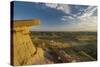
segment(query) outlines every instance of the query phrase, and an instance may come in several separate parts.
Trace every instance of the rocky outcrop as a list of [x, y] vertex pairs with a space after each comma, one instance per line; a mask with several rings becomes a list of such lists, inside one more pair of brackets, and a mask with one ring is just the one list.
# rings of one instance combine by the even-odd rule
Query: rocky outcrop
[[38, 25], [39, 24], [39, 20], [27, 20], [29, 21], [25, 20], [18, 20], [20, 21], [15, 21], [13, 22], [12, 37], [11, 52], [11, 65], [21, 65], [36, 64], [42, 64], [44, 60], [44, 54], [43, 56], [44, 52], [43, 49], [38, 47], [35, 47], [33, 42], [32, 44], [32, 42], [29, 34], [29, 30], [30, 26], [34, 25]]

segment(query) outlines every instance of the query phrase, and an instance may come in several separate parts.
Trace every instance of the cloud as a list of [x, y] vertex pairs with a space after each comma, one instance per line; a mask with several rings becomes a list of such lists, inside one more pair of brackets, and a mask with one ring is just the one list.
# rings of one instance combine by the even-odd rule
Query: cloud
[[75, 19], [74, 17], [70, 16], [62, 16], [61, 20], [63, 22], [61, 23], [67, 24], [67, 27], [70, 23], [70, 25], [74, 23]]
[[68, 14], [70, 13], [70, 6], [65, 4], [56, 4], [50, 3], [46, 3], [45, 6], [59, 10], [60, 10], [65, 13]]
[[78, 26], [80, 30], [94, 31], [98, 30], [97, 29], [97, 16], [93, 16], [94, 12], [98, 11], [97, 10], [97, 7], [93, 6], [91, 6], [86, 9], [84, 11], [81, 16], [78, 16], [78, 19], [79, 21], [76, 26]]
[[[61, 19], [65, 25], [61, 27], [64, 29], [66, 29], [74, 31], [96, 31], [97, 29], [97, 16], [93, 16], [93, 13], [96, 12], [97, 8], [93, 6], [94, 7], [89, 7], [83, 11], [79, 13], [82, 15], [77, 16], [76, 14], [76, 17], [78, 18], [75, 18], [71, 16], [63, 16]], [[82, 13], [82, 12], [83, 12], [84, 13]], [[68, 21], [69, 21], [69, 22], [68, 23]], [[68, 24], [69, 24], [69, 25], [68, 26]]]
[[80, 19], [79, 23], [76, 23], [78, 24], [74, 27], [78, 27], [80, 31], [81, 30], [85, 30], [92, 31], [96, 31], [97, 25], [97, 17], [96, 16], [93, 16], [89, 17], [85, 17]]
[[95, 6], [91, 6], [89, 7], [82, 12], [84, 13], [80, 14], [82, 15], [78, 17], [86, 17], [94, 15], [93, 14], [97, 9], [97, 7]]
[[66, 19], [72, 20], [75, 19], [71, 16], [63, 16], [61, 19], [61, 20], [66, 21]]

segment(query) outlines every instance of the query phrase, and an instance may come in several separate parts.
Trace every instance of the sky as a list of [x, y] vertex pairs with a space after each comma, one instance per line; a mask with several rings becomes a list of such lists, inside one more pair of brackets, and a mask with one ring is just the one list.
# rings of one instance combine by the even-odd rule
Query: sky
[[14, 10], [13, 8], [14, 13], [13, 11], [14, 15], [13, 13], [14, 17], [13, 15], [14, 19], [12, 20], [21, 20], [34, 19], [38, 19], [42, 22], [39, 23], [41, 24], [37, 26], [32, 26], [30, 30], [33, 31], [97, 31], [97, 6], [85, 5], [76, 5], [68, 4], [52, 3], [42, 3], [26, 2], [18, 1], [14, 1], [14, 6], [13, 4]]

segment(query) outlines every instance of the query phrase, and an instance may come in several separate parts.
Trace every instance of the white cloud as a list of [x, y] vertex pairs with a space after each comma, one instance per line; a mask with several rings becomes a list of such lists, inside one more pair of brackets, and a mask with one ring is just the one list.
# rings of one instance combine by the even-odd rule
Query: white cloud
[[83, 30], [92, 31], [96, 31], [97, 27], [97, 17], [96, 16], [93, 16], [89, 17], [84, 17], [80, 19], [79, 23], [76, 23], [78, 24], [74, 27], [79, 28], [79, 30]]
[[63, 16], [61, 19], [61, 20], [66, 21], [66, 19], [69, 20], [67, 19], [72, 20], [75, 19], [71, 16]]
[[79, 30], [93, 31], [96, 31], [97, 29], [97, 16], [93, 16], [93, 13], [98, 9], [94, 6], [92, 6], [88, 7], [85, 11], [84, 9], [84, 13], [80, 16], [78, 16], [79, 21], [76, 26], [77, 26], [76, 29], [78, 26]]
[[[97, 31], [97, 17], [96, 16], [92, 16], [90, 17], [86, 17], [82, 18], [78, 21], [74, 20], [76, 21], [74, 22], [69, 25], [67, 25], [67, 21], [64, 25], [60, 26], [61, 30], [70, 31]], [[75, 22], [76, 22], [76, 23], [75, 24]]]
[[91, 6], [84, 10], [84, 13], [80, 16], [78, 17], [87, 17], [92, 15], [97, 9], [97, 7], [93, 6]]
[[[97, 29], [97, 16], [92, 16], [92, 15], [97, 9], [97, 8], [93, 6], [94, 7], [89, 7], [83, 11], [85, 13], [79, 13], [83, 15], [79, 16], [77, 16], [77, 19], [71, 16], [64, 16], [60, 19], [64, 21], [63, 23], [67, 23], [63, 26], [62, 27], [64, 30], [65, 28], [69, 30], [76, 31], [96, 31]], [[70, 25], [68, 27], [67, 24], [68, 22], [67, 21], [69, 20]]]
[[68, 5], [64, 4], [57, 4], [53, 3], [55, 4], [51, 3], [46, 3], [45, 5], [48, 7], [53, 8], [59, 10], [60, 10], [65, 13], [68, 14], [70, 13], [70, 7]]
[[71, 16], [62, 16], [61, 21], [63, 22], [61, 23], [68, 24], [73, 24], [74, 22], [72, 21], [75, 21], [75, 18]]

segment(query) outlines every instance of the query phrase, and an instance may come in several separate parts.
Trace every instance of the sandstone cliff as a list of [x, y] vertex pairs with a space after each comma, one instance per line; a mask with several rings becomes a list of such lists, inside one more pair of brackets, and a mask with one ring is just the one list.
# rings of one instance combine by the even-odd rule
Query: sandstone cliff
[[11, 59], [11, 64], [14, 65], [26, 65], [31, 64], [29, 65], [36, 64], [41, 64], [45, 63], [44, 60], [45, 60], [44, 56], [44, 52], [42, 48], [36, 47], [35, 48], [34, 43], [32, 43], [29, 33], [29, 30], [30, 26], [34, 25], [38, 25], [39, 24], [39, 20], [32, 20], [24, 21], [26, 20], [22, 20], [20, 21], [16, 21], [12, 22], [14, 23], [12, 31], [13, 31], [12, 36], [13, 43], [11, 45], [11, 56], [12, 54]]

